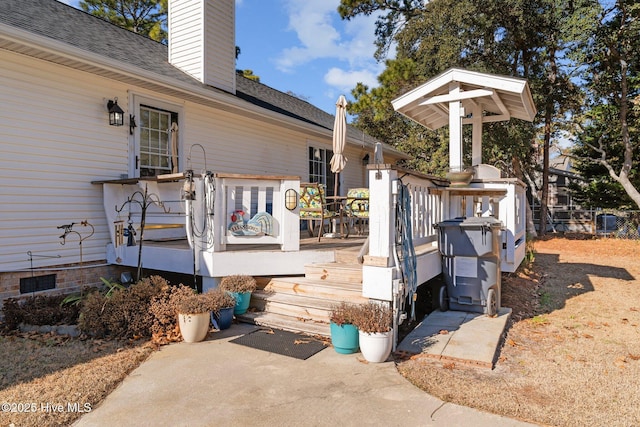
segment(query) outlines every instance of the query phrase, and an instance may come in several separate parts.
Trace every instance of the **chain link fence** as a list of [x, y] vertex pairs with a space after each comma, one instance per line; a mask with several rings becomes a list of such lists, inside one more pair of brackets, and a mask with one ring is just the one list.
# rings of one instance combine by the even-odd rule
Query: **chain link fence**
[[595, 211], [596, 234], [610, 237], [632, 239], [640, 240], [640, 211], [606, 210], [608, 211]]
[[[623, 210], [601, 209], [582, 210], [572, 209], [550, 209], [547, 221], [547, 233], [586, 233], [604, 237], [640, 240], [640, 210]], [[535, 223], [537, 228], [539, 223], [539, 217], [534, 210]]]

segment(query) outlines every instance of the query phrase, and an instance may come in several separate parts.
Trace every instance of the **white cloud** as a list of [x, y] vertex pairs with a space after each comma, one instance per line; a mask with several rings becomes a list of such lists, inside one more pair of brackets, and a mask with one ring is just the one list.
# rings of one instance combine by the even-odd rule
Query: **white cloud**
[[295, 32], [299, 43], [295, 46], [284, 49], [279, 57], [275, 60], [277, 68], [285, 72], [292, 72], [298, 67], [318, 59], [332, 59], [347, 63], [349, 67], [360, 67], [370, 63], [375, 63], [373, 56], [375, 49], [374, 43], [375, 17], [359, 17], [350, 21], [342, 21], [336, 11], [340, 0], [285, 0], [285, 8], [289, 16], [289, 29]]
[[333, 67], [325, 74], [324, 79], [327, 84], [342, 91], [348, 92], [355, 87], [357, 83], [362, 83], [366, 85], [370, 88], [378, 86], [377, 76], [379, 72], [365, 69], [355, 70], [345, 70], [335, 67]]

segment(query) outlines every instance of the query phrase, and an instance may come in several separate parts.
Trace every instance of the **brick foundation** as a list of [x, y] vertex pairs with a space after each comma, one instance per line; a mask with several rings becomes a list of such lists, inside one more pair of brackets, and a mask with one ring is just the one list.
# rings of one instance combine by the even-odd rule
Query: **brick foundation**
[[[75, 292], [86, 286], [102, 286], [101, 277], [112, 280], [119, 280], [121, 273], [126, 272], [131, 272], [132, 276], [135, 277], [135, 268], [112, 265], [104, 265], [104, 262], [97, 262], [93, 263], [85, 263], [80, 269], [79, 264], [73, 264], [53, 266], [48, 269], [39, 269], [32, 271], [27, 271], [0, 273], [0, 309], [5, 299], [27, 297], [35, 295], [52, 294], [67, 294]], [[47, 274], [56, 274], [56, 284], [54, 289], [47, 290], [36, 292], [20, 293], [20, 279], [35, 276], [49, 275]]]

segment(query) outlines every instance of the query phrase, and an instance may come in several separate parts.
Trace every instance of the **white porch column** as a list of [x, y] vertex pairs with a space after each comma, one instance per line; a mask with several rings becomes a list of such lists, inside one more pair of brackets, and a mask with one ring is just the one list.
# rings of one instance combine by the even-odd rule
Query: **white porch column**
[[387, 301], [392, 301], [394, 272], [393, 246], [395, 241], [394, 195], [393, 187], [397, 178], [397, 172], [388, 165], [380, 165], [380, 169], [373, 169], [369, 166], [370, 199], [369, 208], [369, 254], [364, 257], [362, 295], [369, 298]]
[[472, 166], [480, 165], [482, 162], [482, 109], [480, 105], [474, 102], [474, 106], [472, 112]]
[[395, 230], [393, 225], [395, 222], [393, 216], [394, 212], [392, 188], [393, 182], [397, 177], [397, 171], [391, 169], [387, 169], [388, 165], [381, 165], [384, 169], [377, 170], [369, 169], [370, 188], [369, 217], [369, 256], [379, 259], [378, 265], [386, 267], [392, 265], [392, 248], [395, 238], [394, 234]]
[[[300, 190], [300, 180], [283, 180], [281, 187], [280, 196], [277, 202], [280, 206], [278, 210], [282, 212], [282, 227], [281, 234], [284, 240], [281, 246], [281, 251], [298, 251], [300, 243], [300, 228], [299, 207], [297, 204], [295, 209], [291, 211], [285, 208], [285, 197], [287, 190], [292, 190], [296, 192], [296, 195]], [[274, 212], [276, 210], [274, 206]]]
[[[449, 102], [449, 129], [450, 133], [449, 156], [449, 166], [451, 170], [461, 170], [463, 166], [462, 130], [462, 121], [461, 116], [463, 113], [462, 105], [460, 100], [458, 100]], [[453, 82], [449, 84], [449, 94], [454, 98], [458, 98], [457, 96], [460, 92], [460, 86], [458, 82]]]

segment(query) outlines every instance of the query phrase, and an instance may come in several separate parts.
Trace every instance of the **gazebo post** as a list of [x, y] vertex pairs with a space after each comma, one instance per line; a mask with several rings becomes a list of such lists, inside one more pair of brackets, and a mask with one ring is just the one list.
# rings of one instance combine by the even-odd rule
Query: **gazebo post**
[[457, 96], [460, 92], [460, 84], [457, 82], [451, 82], [449, 85], [449, 94], [455, 99], [449, 102], [449, 125], [450, 133], [449, 156], [449, 166], [451, 171], [463, 171], [463, 158], [462, 135], [462, 117], [464, 113], [461, 102]]
[[472, 118], [472, 166], [482, 164], [482, 130], [483, 126], [482, 124], [483, 114], [481, 106], [476, 102], [473, 103]]
[[[463, 157], [462, 124], [472, 124], [472, 141], [471, 166], [482, 165], [482, 128], [484, 123], [507, 121], [512, 118], [533, 121], [536, 114], [536, 109], [526, 80], [519, 78], [489, 74], [452, 68], [392, 101], [392, 105], [396, 111], [434, 131], [449, 124], [449, 165], [452, 171], [458, 171], [464, 166]], [[470, 112], [472, 117], [466, 117]]]

